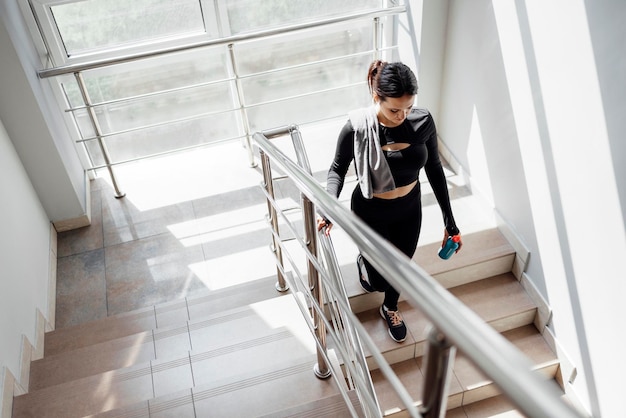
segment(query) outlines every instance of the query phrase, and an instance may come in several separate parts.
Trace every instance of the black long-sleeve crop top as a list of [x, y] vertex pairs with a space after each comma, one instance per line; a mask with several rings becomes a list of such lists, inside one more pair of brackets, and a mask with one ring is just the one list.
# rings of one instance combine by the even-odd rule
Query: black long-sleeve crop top
[[[449, 234], [456, 235], [459, 231], [455, 223], [450, 203], [446, 180], [439, 156], [436, 129], [432, 116], [426, 109], [413, 108], [402, 124], [391, 128], [379, 124], [379, 137], [381, 146], [396, 143], [410, 144], [406, 148], [396, 151], [383, 151], [397, 187], [407, 185], [418, 179], [420, 169], [424, 168], [442, 212], [445, 226]], [[335, 156], [328, 173], [327, 182], [327, 191], [332, 195], [338, 197], [343, 187], [345, 176], [354, 158], [354, 129], [348, 120], [339, 134]]]

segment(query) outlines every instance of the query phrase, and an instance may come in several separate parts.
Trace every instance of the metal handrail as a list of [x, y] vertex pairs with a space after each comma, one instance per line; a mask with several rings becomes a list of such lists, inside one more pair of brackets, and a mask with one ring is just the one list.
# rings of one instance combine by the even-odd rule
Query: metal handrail
[[[518, 349], [444, 288], [423, 269], [386, 241], [323, 189], [314, 178], [272, 144], [263, 133], [257, 133], [252, 136], [262, 152], [281, 168], [308, 199], [334, 223], [341, 227], [351, 238], [365, 257], [384, 275], [393, 286], [404, 294], [407, 300], [423, 312], [445, 338], [461, 350], [475, 365], [499, 387], [504, 395], [521, 411], [531, 417], [581, 418], [580, 414], [560, 399], [561, 395], [551, 383], [532, 370], [532, 364]], [[357, 321], [351, 324], [358, 330], [360, 325]], [[348, 313], [347, 318], [354, 320]], [[273, 135], [279, 131], [273, 130]]]
[[[314, 216], [314, 209], [309, 199], [302, 195], [302, 209], [306, 227], [305, 238], [300, 237], [297, 229], [276, 202], [273, 190], [273, 179], [269, 158], [261, 150], [261, 159], [264, 179], [263, 190], [268, 202], [269, 219], [271, 226], [274, 253], [276, 260], [278, 280], [276, 287], [280, 292], [291, 288], [294, 295], [303, 295], [308, 299], [303, 303], [298, 296], [294, 299], [302, 312], [318, 346], [318, 362], [314, 368], [315, 375], [320, 378], [334, 377], [342, 396], [353, 416], [358, 416], [350, 402], [345, 386], [347, 382], [351, 389], [355, 389], [366, 417], [380, 417], [380, 409], [359, 335], [365, 335], [366, 344], [377, 360], [386, 376], [399, 388], [400, 397], [413, 417], [420, 416], [410, 396], [401, 386], [397, 377], [364, 329], [356, 330], [352, 324], [361, 325], [351, 312], [348, 297], [330, 238], [321, 231], [315, 233]], [[278, 226], [278, 216], [281, 216], [290, 232], [301, 246], [307, 258], [308, 278], [306, 283], [289, 251], [284, 250]], [[263, 132], [266, 137], [273, 138], [287, 134], [291, 136], [298, 164], [307, 174], [312, 175], [305, 149], [299, 129], [294, 125]], [[327, 352], [326, 335], [330, 336], [344, 361], [345, 380], [339, 378], [342, 374], [340, 370], [332, 371], [333, 365]], [[292, 266], [295, 276], [300, 282], [290, 278], [284, 268], [283, 254]], [[323, 266], [317, 256], [318, 248], [320, 249], [327, 267]], [[352, 315], [353, 319], [346, 319], [346, 315]], [[330, 319], [326, 318], [326, 308]], [[310, 305], [312, 314], [308, 310]]]
[[48, 78], [98, 68], [150, 58], [167, 54], [207, 47], [224, 45], [284, 34], [290, 32], [314, 28], [353, 20], [380, 17], [399, 14], [406, 11], [406, 5], [392, 7], [350, 14], [303, 23], [284, 26], [277, 28], [230, 36], [223, 38], [207, 40], [190, 44], [160, 49], [159, 50], [125, 55], [123, 56], [103, 59], [40, 70], [37, 73], [40, 78]]

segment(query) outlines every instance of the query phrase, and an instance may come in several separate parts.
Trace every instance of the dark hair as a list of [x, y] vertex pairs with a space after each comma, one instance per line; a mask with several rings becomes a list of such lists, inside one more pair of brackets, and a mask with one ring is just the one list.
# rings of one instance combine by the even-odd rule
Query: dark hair
[[407, 95], [416, 95], [418, 90], [418, 86], [416, 78], [411, 69], [406, 65], [400, 62], [394, 62], [390, 63], [376, 59], [369, 67], [367, 79], [370, 93], [375, 94], [383, 101], [388, 97], [397, 98]]

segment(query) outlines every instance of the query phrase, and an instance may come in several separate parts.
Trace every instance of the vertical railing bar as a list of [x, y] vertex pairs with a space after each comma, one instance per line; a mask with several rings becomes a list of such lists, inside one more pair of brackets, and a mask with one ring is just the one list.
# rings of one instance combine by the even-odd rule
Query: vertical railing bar
[[234, 73], [234, 77], [237, 94], [238, 104], [240, 109], [245, 135], [245, 143], [248, 154], [250, 165], [250, 167], [256, 167], [257, 165], [254, 159], [250, 130], [250, 126], [245, 103], [245, 98], [243, 92], [243, 87], [242, 87], [235, 55], [233, 43], [228, 43], [228, 49], [232, 68]]
[[[354, 380], [363, 381], [363, 389], [368, 393], [365, 400], [360, 391], [356, 392], [361, 402], [373, 406], [375, 411], [380, 411], [380, 405], [375, 390], [373, 381], [367, 365], [367, 361], [359, 335], [349, 318], [342, 314], [341, 305], [338, 300], [334, 303], [337, 308], [337, 314], [344, 325], [345, 331], [346, 351], [350, 349], [349, 355], [353, 356], [350, 362], [352, 367], [345, 366], [348, 373], [353, 367], [355, 371], [349, 374], [357, 376]], [[328, 281], [335, 286], [334, 292], [341, 296], [342, 300], [347, 301], [349, 298], [343, 282], [332, 240], [330, 236], [325, 235], [325, 230], [321, 230], [318, 234], [320, 245], [324, 255], [327, 259]]]
[[378, 16], [373, 19], [373, 50], [374, 60], [377, 60], [381, 58], [381, 50], [382, 42], [381, 37], [382, 29], [382, 25]]
[[421, 411], [424, 418], [443, 418], [445, 415], [448, 397], [448, 391], [456, 349], [438, 329], [432, 327], [428, 334], [428, 342], [426, 356], [426, 371], [424, 381]]
[[[323, 321], [320, 319], [321, 313], [313, 308], [313, 321], [315, 328], [316, 336], [320, 343], [317, 353], [318, 362], [314, 368], [314, 372], [317, 377], [323, 379], [327, 378], [331, 375], [331, 371], [326, 361], [322, 352], [327, 350], [326, 337], [326, 327]], [[314, 206], [310, 200], [302, 193], [302, 207], [305, 229], [305, 235], [308, 251], [316, 257], [318, 256], [317, 247], [315, 217], [315, 211]], [[324, 303], [320, 277], [317, 270], [310, 259], [307, 262], [309, 283], [313, 297], [317, 304], [323, 309]]]
[[94, 109], [91, 105], [91, 100], [82, 75], [80, 72], [75, 72], [74, 74], [85, 105], [87, 106], [88, 114], [94, 130], [96, 138], [104, 158], [105, 164], [110, 176], [112, 184], [114, 188], [116, 198], [122, 198], [126, 194], [120, 191], [112, 166], [108, 149], [102, 138], [102, 131]]
[[[279, 229], [276, 209], [274, 207], [271, 203], [270, 199], [267, 199], [268, 210], [271, 226], [274, 232], [272, 235], [272, 250], [281, 267], [283, 267], [282, 247], [277, 242], [277, 236], [279, 236]], [[264, 182], [263, 186], [268, 194], [274, 201], [275, 197], [271, 169], [269, 158], [265, 152], [261, 151], [260, 152]], [[281, 268], [277, 267], [277, 274], [278, 280], [275, 286], [278, 291], [283, 292], [287, 291], [289, 288], [286, 284], [285, 278], [282, 272]]]
[[[303, 217], [307, 247], [312, 255], [319, 259], [317, 247], [316, 227], [315, 208], [311, 201], [303, 194], [301, 194]], [[297, 126], [293, 125], [289, 127], [290, 135], [296, 154], [297, 162], [304, 170], [310, 174], [312, 173], [300, 131]], [[322, 282], [316, 269], [311, 260], [307, 261], [309, 282], [313, 295], [319, 306], [323, 308], [324, 304], [322, 287]], [[326, 340], [326, 328], [324, 322], [320, 320], [320, 314], [314, 309], [313, 315], [316, 332], [318, 338], [324, 351], [327, 351]], [[315, 369], [315, 373], [318, 378], [326, 378], [330, 376], [331, 370], [318, 349], [318, 362]]]

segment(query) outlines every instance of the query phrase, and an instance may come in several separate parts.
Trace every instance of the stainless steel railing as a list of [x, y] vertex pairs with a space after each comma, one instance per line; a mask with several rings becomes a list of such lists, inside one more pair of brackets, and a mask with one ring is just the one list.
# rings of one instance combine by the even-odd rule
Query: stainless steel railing
[[[552, 384], [532, 370], [532, 364], [518, 349], [451, 294], [419, 266], [387, 242], [325, 191], [317, 181], [312, 177], [300, 135], [296, 125], [253, 134], [253, 138], [260, 150], [263, 163], [265, 188], [270, 210], [275, 249], [283, 245], [276, 217], [283, 214], [276, 208], [272, 192], [271, 163], [277, 164], [300, 191], [303, 204], [303, 217], [305, 236], [301, 243], [306, 250], [310, 290], [323, 286], [323, 291], [309, 292], [301, 286], [293, 290], [295, 294], [308, 294], [313, 311], [318, 313], [311, 318], [310, 327], [317, 339], [319, 361], [316, 371], [329, 369], [338, 383], [342, 381], [341, 371], [332, 365], [332, 357], [326, 345], [326, 330], [334, 341], [361, 401], [361, 406], [366, 416], [381, 416], [374, 388], [368, 375], [361, 342], [365, 345], [401, 399], [409, 416], [439, 417], [446, 412], [447, 384], [455, 349], [459, 349], [487, 376], [497, 385], [505, 396], [521, 411], [529, 417], [547, 417], [572, 418], [581, 416], [560, 398], [560, 394]], [[430, 335], [426, 361], [425, 387], [419, 409], [352, 311], [342, 286], [341, 274], [333, 255], [332, 245], [315, 232], [314, 206], [321, 211], [334, 223], [342, 228], [366, 257], [413, 305], [418, 306], [433, 324]], [[293, 161], [268, 140], [287, 133], [293, 137], [298, 162]], [[283, 256], [287, 253], [281, 252], [277, 260], [279, 275], [287, 276], [283, 264]], [[325, 308], [332, 309], [331, 318], [340, 317], [331, 324], [323, 314]], [[323, 257], [319, 258], [314, 241], [320, 241]], [[353, 415], [357, 415], [344, 392], [344, 398]], [[306, 304], [300, 307], [307, 317], [309, 312]], [[336, 327], [345, 328], [345, 332], [335, 331]], [[295, 228], [290, 225], [291, 233], [296, 234]], [[348, 338], [340, 337], [343, 332]]]

